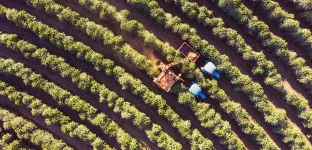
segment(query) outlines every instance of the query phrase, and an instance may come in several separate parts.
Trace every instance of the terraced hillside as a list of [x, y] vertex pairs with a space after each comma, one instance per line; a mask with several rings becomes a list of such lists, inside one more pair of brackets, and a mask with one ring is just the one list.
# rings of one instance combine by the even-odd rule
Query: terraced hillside
[[130, 0], [0, 0], [0, 149], [8, 149], [126, 149], [213, 150], [231, 149], [244, 150], [268, 149], [273, 150], [311, 150], [312, 132], [312, 49], [311, 18], [308, 13], [311, 3], [307, 0], [300, 1], [292, 0], [283, 1], [277, 0]]

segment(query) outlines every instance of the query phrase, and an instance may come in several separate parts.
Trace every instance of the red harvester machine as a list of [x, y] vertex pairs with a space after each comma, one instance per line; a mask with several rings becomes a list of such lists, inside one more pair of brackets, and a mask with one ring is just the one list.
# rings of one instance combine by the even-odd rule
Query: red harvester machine
[[181, 78], [181, 74], [177, 75], [171, 70], [169, 69], [172, 67], [185, 61], [191, 60], [190, 61], [194, 62], [199, 58], [200, 54], [197, 52], [190, 46], [186, 43], [184, 42], [180, 47], [178, 50], [186, 57], [184, 58], [179, 60], [171, 63], [169, 64], [165, 64], [158, 60], [157, 60], [156, 64], [161, 70], [162, 71], [158, 77], [153, 80], [159, 87], [167, 92], [169, 92], [173, 84], [178, 80], [184, 80]]

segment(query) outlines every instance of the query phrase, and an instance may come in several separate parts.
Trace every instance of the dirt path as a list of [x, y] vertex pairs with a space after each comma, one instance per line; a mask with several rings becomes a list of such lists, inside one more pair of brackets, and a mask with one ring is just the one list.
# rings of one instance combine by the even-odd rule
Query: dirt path
[[1, 102], [0, 100], [1, 107], [5, 108], [26, 119], [30, 121], [35, 124], [38, 128], [42, 129], [51, 133], [59, 139], [61, 139], [70, 146], [76, 149], [81, 149], [90, 150], [93, 148], [82, 141], [78, 139], [70, 137], [68, 134], [65, 134], [62, 132], [60, 127], [56, 125], [51, 125], [47, 126], [44, 121], [44, 118], [40, 116], [32, 116], [31, 112], [28, 108], [15, 105], [14, 102], [11, 101], [7, 99], [7, 97], [0, 96], [1, 98]]
[[[149, 82], [150, 84], [143, 83], [146, 85], [151, 89], [151, 87], [155, 93], [156, 90], [156, 93], [161, 94], [165, 99], [169, 99], [171, 100], [166, 102], [177, 112], [190, 112], [192, 111], [188, 108], [183, 106], [177, 103], [177, 96], [173, 94], [166, 93], [162, 91], [156, 87], [154, 87], [150, 78], [145, 75], [145, 73], [136, 71], [132, 68], [126, 67], [126, 70], [131, 70], [130, 72], [131, 74], [135, 74], [135, 76], [140, 78], [142, 81], [142, 76], [145, 82]], [[102, 54], [103, 50], [106, 54], [111, 54], [111, 52], [106, 50], [109, 50], [101, 48], [103, 47], [99, 42], [90, 41], [92, 40], [84, 38], [88, 36], [77, 36], [80, 35], [78, 34], [83, 35], [75, 30], [71, 31], [67, 25], [58, 24], [58, 27], [54, 27], [57, 26], [55, 22], [54, 23], [51, 16], [48, 21], [44, 23], [46, 23], [51, 21], [55, 24], [51, 25], [55, 28], [61, 28], [61, 30], [66, 30], [67, 34], [72, 35], [77, 39], [84, 42], [85, 43], [92, 46], [95, 50], [100, 50]], [[187, 113], [180, 113], [181, 117], [191, 121], [192, 123], [192, 127], [194, 127], [198, 129], [206, 136], [212, 139], [216, 139], [216, 137], [211, 136], [211, 134], [205, 129], [201, 127], [199, 122], [193, 114]], [[149, 108], [150, 111], [155, 112], [157, 111], [153, 108]], [[158, 119], [152, 119], [157, 123]], [[221, 145], [219, 149], [225, 149]], [[42, 12], [41, 11], [40, 16], [44, 16]], [[161, 126], [164, 128], [168, 128], [165, 125], [165, 127]], [[33, 11], [27, 9], [27, 11]], [[21, 7], [20, 5], [17, 6]], [[99, 46], [96, 45], [100, 44]], [[106, 56], [108, 56], [107, 55], [103, 55]], [[153, 117], [154, 116], [150, 117], [153, 118]]]

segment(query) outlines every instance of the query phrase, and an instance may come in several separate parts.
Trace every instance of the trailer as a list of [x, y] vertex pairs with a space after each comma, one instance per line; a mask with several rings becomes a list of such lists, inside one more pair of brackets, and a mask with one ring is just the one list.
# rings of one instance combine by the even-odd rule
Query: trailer
[[180, 54], [181, 52], [183, 56], [184, 54], [184, 57], [189, 59], [190, 61], [194, 62], [199, 58], [200, 54], [196, 51], [189, 45], [185, 42], [180, 46], [179, 50]]
[[181, 74], [180, 74], [177, 76], [173, 71], [169, 70], [168, 72], [163, 72], [156, 78], [154, 78], [154, 83], [155, 83], [161, 88], [167, 92], [169, 92], [174, 83], [180, 79]]
[[157, 60], [156, 64], [158, 68], [160, 68], [162, 72], [157, 76], [159, 77], [154, 78], [153, 82], [157, 84], [157, 86], [166, 91], [167, 92], [169, 92], [172, 86], [176, 81], [181, 80], [183, 81], [182, 77], [181, 79], [181, 74], [177, 75], [172, 71], [171, 72], [170, 68], [185, 61], [190, 61], [194, 62], [199, 58], [200, 54], [194, 50], [191, 46], [184, 42], [180, 47], [178, 50], [185, 58], [179, 60], [171, 63], [169, 64], [165, 64], [162, 62], [158, 60]]

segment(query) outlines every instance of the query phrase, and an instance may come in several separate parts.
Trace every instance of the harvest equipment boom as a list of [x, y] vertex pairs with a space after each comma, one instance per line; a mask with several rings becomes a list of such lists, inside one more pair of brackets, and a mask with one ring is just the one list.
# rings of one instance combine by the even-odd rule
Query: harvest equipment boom
[[[181, 74], [176, 75], [170, 68], [186, 61], [190, 61], [194, 62], [199, 58], [200, 54], [195, 51], [191, 46], [184, 42], [180, 47], [178, 50], [185, 58], [176, 61], [169, 64], [165, 64], [157, 59], [156, 65], [160, 68], [162, 72], [160, 73], [158, 77], [154, 78], [154, 82], [161, 88], [165, 90], [167, 93], [171, 89], [172, 85], [178, 80], [184, 81], [181, 77]], [[201, 67], [201, 70], [205, 73], [213, 75], [215, 78], [219, 78], [220, 76], [216, 70], [216, 69], [215, 65], [211, 62], [206, 61], [206, 65], [203, 67]], [[205, 100], [206, 96], [201, 92], [201, 88], [194, 82], [193, 82], [188, 89], [191, 93]]]
[[162, 72], [160, 74], [157, 78], [154, 78], [154, 82], [161, 88], [168, 92], [170, 92], [169, 91], [174, 83], [178, 80], [184, 80], [181, 78], [181, 74], [177, 75], [172, 71], [171, 72], [170, 68], [181, 63], [185, 61], [190, 61], [194, 62], [199, 58], [200, 54], [196, 52], [193, 48], [186, 43], [185, 42], [180, 46], [179, 51], [186, 57], [184, 58], [179, 60], [171, 63], [169, 64], [165, 64], [158, 60], [156, 63], [159, 69], [160, 68]]

